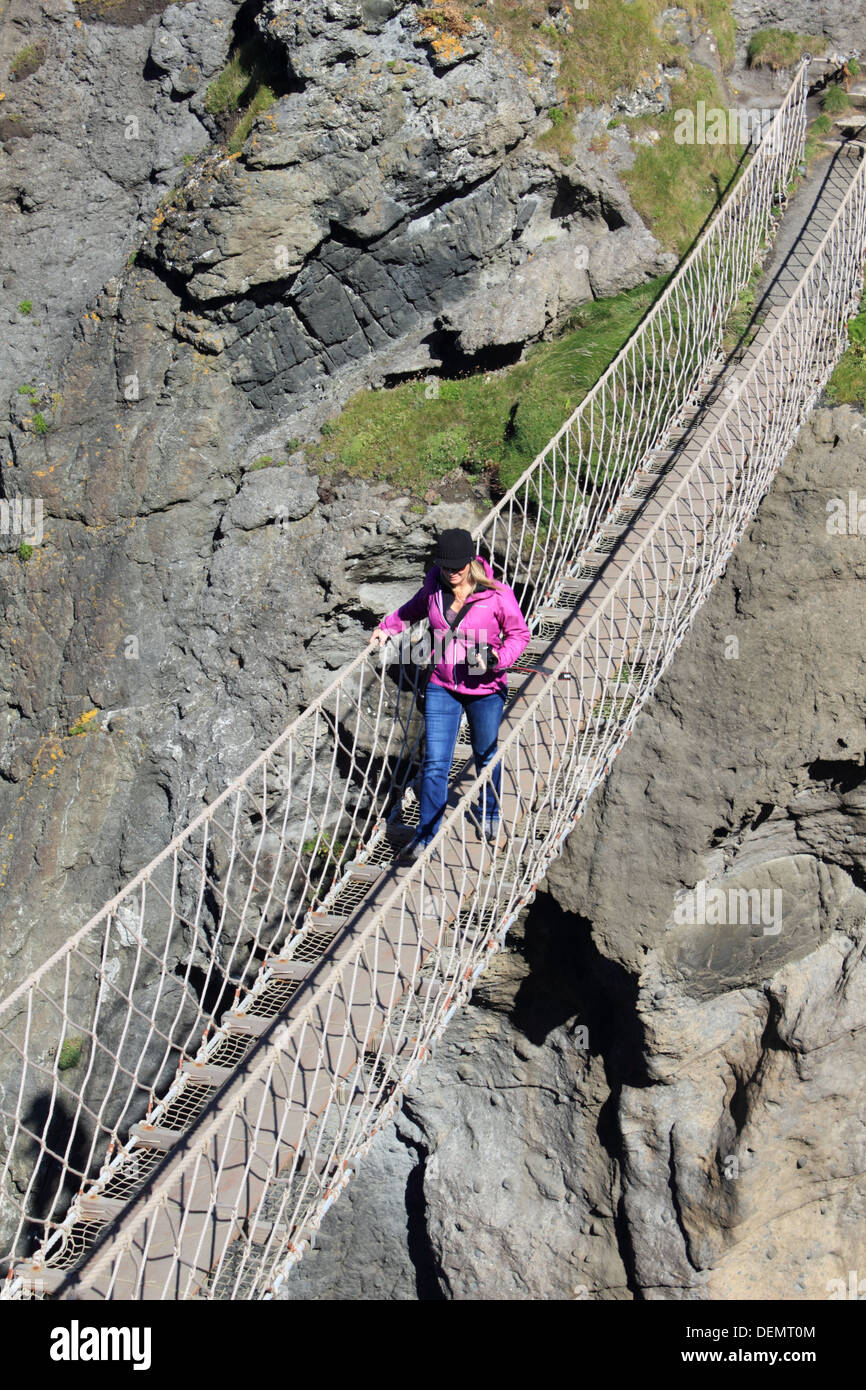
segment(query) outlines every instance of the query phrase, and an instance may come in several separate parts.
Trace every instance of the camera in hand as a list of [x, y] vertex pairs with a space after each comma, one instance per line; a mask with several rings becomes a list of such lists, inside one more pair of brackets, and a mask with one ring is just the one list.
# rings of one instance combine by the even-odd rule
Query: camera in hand
[[480, 674], [491, 672], [498, 664], [498, 653], [488, 644], [482, 644], [468, 654], [468, 664], [473, 673]]

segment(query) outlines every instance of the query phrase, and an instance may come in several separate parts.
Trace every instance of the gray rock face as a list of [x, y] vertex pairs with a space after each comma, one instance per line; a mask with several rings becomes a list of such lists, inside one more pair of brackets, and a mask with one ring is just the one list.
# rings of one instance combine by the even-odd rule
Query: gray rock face
[[[866, 877], [866, 758], [863, 651], [857, 635], [864, 564], [861, 536], [828, 531], [831, 504], [864, 481], [864, 417], [844, 407], [812, 417], [628, 744], [547, 878], [546, 888], [448, 1032], [407, 1098], [404, 1111], [421, 1135], [413, 1198], [416, 1224], [411, 1252], [434, 1294], [455, 1298], [823, 1299], [862, 1262]], [[350, 1232], [337, 1211], [315, 1268], [338, 1287], [374, 1255], [381, 1216], [372, 1208], [370, 1233]], [[373, 1201], [362, 1169], [357, 1201]]]
[[665, 682], [658, 703], [636, 732], [580, 834], [572, 836], [549, 881], [563, 904], [591, 919], [600, 950], [626, 967], [639, 985], [637, 1006], [650, 1085], [623, 1087], [619, 1121], [624, 1149], [623, 1207], [634, 1260], [633, 1279], [646, 1297], [827, 1298], [827, 1280], [857, 1266], [857, 1239], [844, 1207], [861, 1208], [862, 1026], [864, 891], [863, 654], [855, 635], [863, 560], [854, 537], [828, 532], [828, 504], [863, 478], [863, 417], [844, 409], [816, 414], [764, 502], [747, 542], [738, 549]]
[[[73, 3], [34, 6], [27, 0], [10, 0], [0, 35], [0, 88], [6, 95], [0, 106], [0, 232], [4, 272], [0, 289], [0, 319], [3, 323], [4, 352], [0, 358], [0, 401], [22, 383], [52, 378], [68, 348], [73, 327], [101, 289], [135, 247], [159, 201], [176, 180], [186, 158], [198, 154], [209, 142], [209, 132], [184, 98], [193, 90], [173, 87], [169, 75], [161, 82], [147, 60], [170, 43], [185, 72], [194, 69], [199, 86], [224, 64], [239, 0], [193, 0], [139, 24], [119, 26], [80, 18]], [[22, 80], [9, 79], [9, 65], [28, 46], [39, 47], [45, 56], [37, 70]], [[31, 301], [30, 313], [19, 313], [18, 304]]]
[[246, 530], [255, 529], [275, 520], [296, 521], [309, 515], [318, 502], [317, 478], [302, 471], [297, 467], [285, 469], [269, 467], [246, 476], [241, 487], [228, 506], [225, 519], [229, 526]]

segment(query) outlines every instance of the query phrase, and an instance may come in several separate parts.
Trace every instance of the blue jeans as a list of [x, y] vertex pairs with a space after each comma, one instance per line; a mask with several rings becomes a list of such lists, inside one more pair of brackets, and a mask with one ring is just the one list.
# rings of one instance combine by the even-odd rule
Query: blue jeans
[[[466, 710], [476, 771], [480, 773], [496, 754], [498, 734], [505, 706], [505, 695], [497, 692], [485, 695], [456, 694], [440, 686], [429, 683], [425, 698], [425, 748], [420, 799], [418, 839], [425, 844], [430, 842], [439, 829], [447, 802], [448, 788], [447, 784], [463, 710]], [[502, 764], [498, 764], [487, 787], [482, 791], [482, 804], [477, 807], [479, 815], [490, 820], [498, 820]]]

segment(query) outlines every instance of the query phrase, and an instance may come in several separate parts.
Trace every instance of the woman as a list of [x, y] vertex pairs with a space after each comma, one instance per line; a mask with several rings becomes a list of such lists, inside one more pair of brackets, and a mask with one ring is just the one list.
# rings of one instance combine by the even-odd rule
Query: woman
[[[391, 636], [427, 616], [434, 641], [434, 663], [425, 698], [425, 745], [418, 831], [400, 858], [416, 859], [423, 853], [440, 827], [447, 800], [447, 782], [463, 710], [467, 717], [477, 772], [494, 758], [507, 692], [506, 672], [526, 648], [530, 634], [512, 589], [493, 579], [491, 567], [478, 555], [469, 531], [449, 528], [439, 535], [433, 564], [421, 588], [407, 602], [383, 619], [371, 636], [371, 644], [383, 645]], [[495, 841], [499, 830], [501, 765], [497, 765], [478, 811], [485, 836]]]

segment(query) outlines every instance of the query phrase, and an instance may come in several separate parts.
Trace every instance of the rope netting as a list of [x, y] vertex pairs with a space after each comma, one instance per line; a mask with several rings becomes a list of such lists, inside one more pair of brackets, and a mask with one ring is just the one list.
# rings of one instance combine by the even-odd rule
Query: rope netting
[[509, 677], [510, 698], [500, 743], [502, 832], [496, 845], [480, 836], [474, 809], [495, 765], [476, 778], [461, 743], [452, 779], [454, 804], [433, 846], [411, 866], [393, 863], [401, 832], [417, 820], [416, 788], [422, 737], [417, 665], [394, 650], [361, 653], [293, 724], [133, 881], [0, 1005], [3, 1167], [0, 1230], [8, 1268], [5, 1297], [263, 1298], [278, 1290], [447, 1023], [534, 890], [617, 753], [750, 518], [844, 346], [845, 326], [860, 300], [866, 215], [862, 162], [796, 290], [734, 367], [724, 365], [724, 327], [781, 215], [802, 150], [807, 86], [805, 63], [732, 195], [630, 342], [541, 455], [477, 529], [479, 548], [518, 594], [534, 635], [520, 668]]

